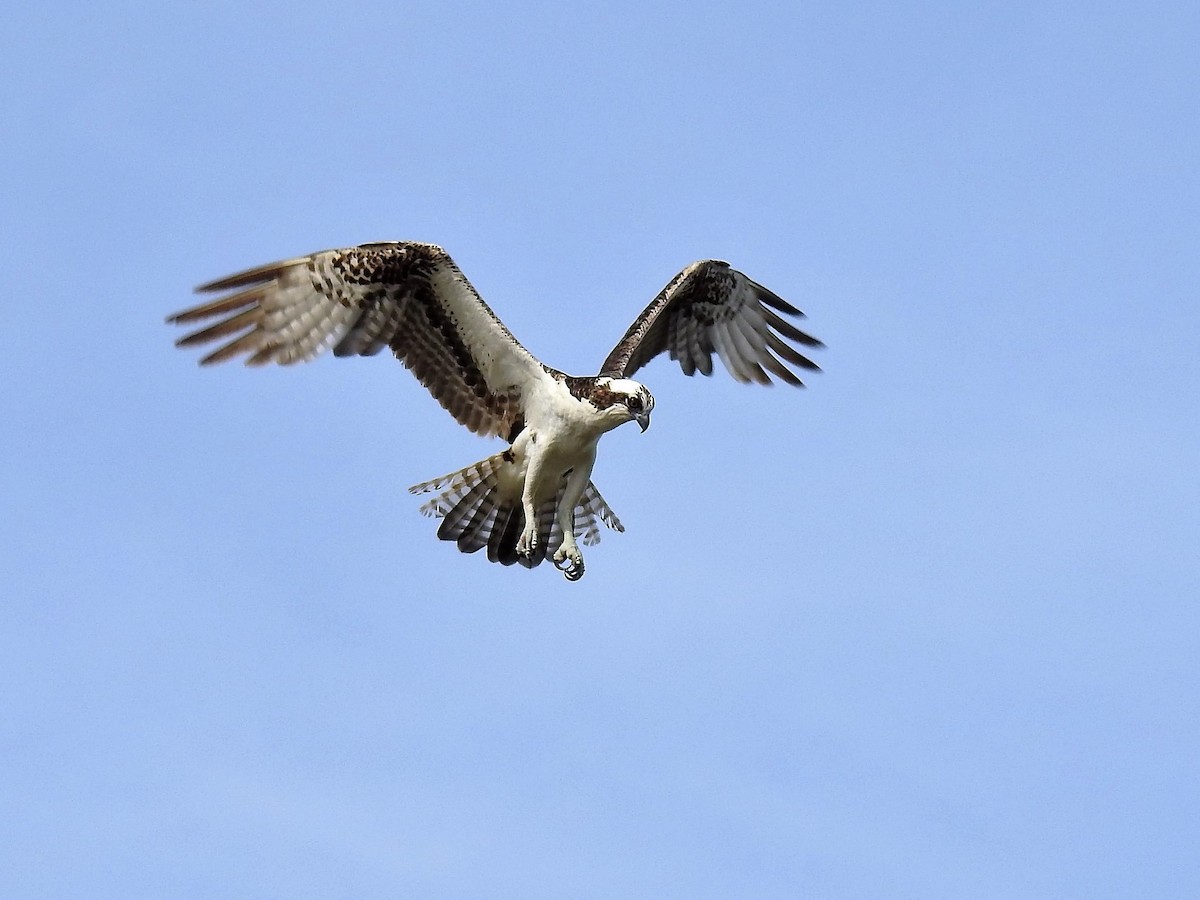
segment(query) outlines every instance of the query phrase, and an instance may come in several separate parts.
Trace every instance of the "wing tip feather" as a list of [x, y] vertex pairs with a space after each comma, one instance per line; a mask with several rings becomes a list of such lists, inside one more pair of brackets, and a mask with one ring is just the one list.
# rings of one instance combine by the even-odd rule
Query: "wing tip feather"
[[299, 265], [305, 265], [312, 261], [314, 255], [288, 259], [262, 265], [204, 283], [194, 288], [194, 293], [203, 294], [229, 290], [241, 287], [262, 285], [278, 278], [284, 271]]

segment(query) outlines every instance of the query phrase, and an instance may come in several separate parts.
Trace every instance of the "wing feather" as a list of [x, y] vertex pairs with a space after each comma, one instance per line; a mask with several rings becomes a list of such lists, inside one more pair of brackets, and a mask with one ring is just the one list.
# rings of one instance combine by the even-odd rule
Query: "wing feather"
[[819, 349], [823, 343], [799, 329], [780, 314], [803, 318], [803, 312], [721, 260], [698, 261], [679, 272], [634, 322], [603, 363], [601, 374], [627, 378], [664, 351], [680, 364], [683, 373], [711, 375], [714, 352], [734, 378], [742, 383], [772, 384], [771, 375], [788, 384], [802, 386], [802, 381], [790, 366], [816, 371], [819, 367], [792, 344]]
[[714, 325], [713, 330], [714, 341], [718, 355], [728, 370], [738, 382], [747, 383], [753, 380], [752, 375], [747, 364], [738, 356], [729, 331], [729, 322], [719, 322]]
[[534, 380], [552, 376], [512, 335], [489, 308], [446, 252], [432, 243], [394, 242], [331, 250], [260, 266], [197, 287], [199, 293], [235, 291], [168, 317], [168, 323], [185, 324], [218, 320], [177, 340], [177, 346], [185, 347], [233, 338], [201, 359], [201, 364], [212, 364], [243, 356], [247, 365], [290, 364], [307, 361], [332, 348], [335, 356], [370, 356], [387, 346], [457, 420], [475, 433], [508, 436], [523, 414], [522, 391]]
[[733, 317], [725, 324], [729, 333], [735, 350], [754, 382], [767, 385], [771, 385], [771, 379], [763, 370], [760, 363], [762, 341], [756, 335], [753, 344], [747, 335], [747, 331], [753, 332], [753, 323], [748, 321], [748, 317]]

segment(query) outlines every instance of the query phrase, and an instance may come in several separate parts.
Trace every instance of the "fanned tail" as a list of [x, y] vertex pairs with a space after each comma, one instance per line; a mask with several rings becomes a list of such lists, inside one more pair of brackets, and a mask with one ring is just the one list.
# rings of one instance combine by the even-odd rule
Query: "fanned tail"
[[[594, 545], [600, 542], [600, 523], [617, 532], [624, 532], [624, 527], [603, 498], [593, 483], [589, 482], [581, 498], [574, 511], [573, 526], [573, 535], [585, 545]], [[562, 499], [566, 479], [565, 476], [553, 503], [540, 509], [539, 513], [549, 518], [549, 543], [555, 551], [562, 543], [563, 536], [555, 518], [554, 513]], [[545, 520], [539, 519], [539, 535], [545, 524]]]
[[[555, 513], [563, 497], [567, 479], [565, 474], [556, 493], [538, 506], [536, 515], [538, 540], [534, 553], [527, 557], [518, 554], [515, 548], [526, 523], [521, 498], [521, 479], [508, 451], [487, 458], [460, 470], [408, 488], [414, 494], [437, 492], [434, 497], [420, 507], [421, 514], [442, 519], [437, 535], [441, 540], [454, 541], [461, 552], [470, 553], [486, 548], [489, 561], [508, 566], [518, 563], [528, 568], [537, 566], [558, 549], [564, 539]], [[594, 485], [590, 481], [574, 510], [573, 535], [588, 546], [600, 541], [600, 522], [619, 533], [625, 529]]]

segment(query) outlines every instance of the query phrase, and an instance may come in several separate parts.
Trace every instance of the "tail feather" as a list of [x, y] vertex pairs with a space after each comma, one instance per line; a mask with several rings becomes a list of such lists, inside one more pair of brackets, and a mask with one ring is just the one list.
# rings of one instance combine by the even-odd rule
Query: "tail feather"
[[501, 558], [503, 537], [509, 526], [510, 521], [514, 518], [512, 507], [501, 508], [497, 505], [494, 509], [494, 518], [487, 530], [487, 557], [490, 562], [500, 562]]
[[489, 490], [486, 484], [479, 484], [439, 514], [444, 517], [437, 534], [440, 539], [450, 541], [457, 541], [469, 530], [481, 512], [486, 512], [484, 506]]
[[524, 525], [524, 514], [520, 503], [512, 503], [497, 508], [498, 512], [488, 538], [488, 560], [509, 566], [519, 561], [516, 546]]
[[468, 553], [474, 553], [488, 545], [489, 539], [498, 511], [496, 507], [489, 504], [486, 495], [478, 508], [462, 526], [462, 534], [456, 539], [456, 543], [461, 552]]
[[538, 545], [536, 553], [539, 562], [545, 559], [547, 552], [551, 554], [561, 545], [561, 533], [556, 541], [554, 537], [556, 512], [565, 488], [565, 484], [560, 486], [554, 497], [544, 502], [538, 509], [537, 523]]
[[597, 489], [590, 481], [574, 511], [574, 534], [586, 545], [599, 544], [600, 534], [597, 519], [609, 528], [618, 532], [624, 532], [624, 527]]
[[434, 517], [441, 517], [447, 515], [463, 497], [478, 487], [485, 484], [494, 487], [496, 483], [495, 478], [498, 468], [504, 461], [501, 453], [483, 460], [465, 468], [410, 487], [409, 492], [413, 494], [428, 493], [434, 491], [440, 492], [420, 508], [423, 515]]
[[[455, 542], [462, 553], [473, 553], [486, 547], [488, 560], [508, 566], [518, 563], [528, 568], [536, 567], [561, 546], [563, 539], [556, 513], [566, 487], [565, 475], [554, 496], [538, 506], [536, 517], [538, 544], [529, 557], [517, 555], [516, 546], [525, 525], [525, 517], [519, 494], [513, 491], [510, 475], [506, 491], [500, 477], [503, 467], [512, 465], [511, 458], [498, 454], [460, 470], [414, 486], [408, 490], [414, 494], [435, 492], [435, 496], [420, 507], [424, 515], [443, 519], [437, 533], [439, 539]], [[593, 484], [589, 483], [573, 512], [572, 532], [585, 544], [596, 544], [600, 538], [599, 522], [619, 532], [625, 529]]]

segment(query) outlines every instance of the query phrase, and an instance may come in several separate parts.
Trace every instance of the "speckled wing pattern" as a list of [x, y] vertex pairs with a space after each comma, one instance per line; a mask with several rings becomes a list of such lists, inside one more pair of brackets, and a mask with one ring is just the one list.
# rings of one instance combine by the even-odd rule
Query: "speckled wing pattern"
[[551, 378], [546, 369], [518, 342], [484, 302], [445, 251], [435, 245], [415, 242], [386, 242], [320, 252], [255, 268], [200, 286], [198, 293], [225, 293], [219, 298], [168, 317], [168, 323], [188, 324], [213, 319], [219, 320], [176, 341], [179, 346], [197, 345], [232, 338], [200, 360], [207, 365], [243, 356], [246, 365], [289, 364], [310, 360], [330, 348], [336, 356], [373, 355], [388, 346], [455, 419], [475, 433], [509, 438], [522, 422], [522, 386], [532, 378]]
[[627, 378], [664, 351], [679, 362], [685, 375], [712, 374], [712, 357], [715, 352], [735, 379], [744, 383], [772, 384], [772, 375], [789, 385], [802, 386], [802, 381], [789, 366], [815, 371], [819, 367], [799, 351], [794, 344], [817, 348], [823, 344], [784, 319], [779, 313], [802, 318], [803, 312], [718, 259], [695, 262], [676, 275], [635, 321], [604, 362], [601, 374]]

